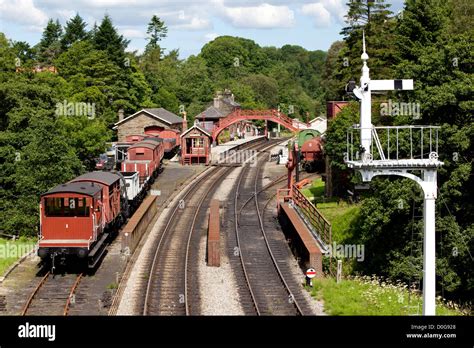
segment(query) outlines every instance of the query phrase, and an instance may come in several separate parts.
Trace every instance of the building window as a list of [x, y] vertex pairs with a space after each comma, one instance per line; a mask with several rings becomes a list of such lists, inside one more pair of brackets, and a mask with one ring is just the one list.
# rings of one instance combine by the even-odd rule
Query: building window
[[192, 141], [192, 147], [197, 148], [203, 148], [204, 146], [204, 139], [202, 138], [193, 138]]

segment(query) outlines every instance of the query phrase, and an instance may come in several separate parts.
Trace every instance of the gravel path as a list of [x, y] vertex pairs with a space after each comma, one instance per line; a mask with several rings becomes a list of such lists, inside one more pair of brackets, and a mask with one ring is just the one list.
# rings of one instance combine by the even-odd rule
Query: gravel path
[[[221, 238], [220, 242], [221, 250], [221, 263], [220, 267], [208, 267], [205, 261], [207, 238], [202, 238], [200, 245], [199, 262], [199, 283], [201, 287], [201, 315], [243, 315], [239, 300], [239, 295], [237, 291], [237, 286], [234, 279], [228, 257], [226, 253], [226, 241], [225, 230], [221, 228]], [[241, 168], [235, 168], [228, 176], [217, 190], [213, 198], [221, 201], [221, 225], [222, 227], [223, 215], [227, 202], [231, 197], [231, 193], [234, 182], [240, 172]]]

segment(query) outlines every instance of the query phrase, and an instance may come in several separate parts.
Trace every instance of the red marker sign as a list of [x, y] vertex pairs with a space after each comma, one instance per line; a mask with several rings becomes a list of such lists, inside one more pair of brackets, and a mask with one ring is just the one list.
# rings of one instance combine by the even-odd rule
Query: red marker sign
[[306, 272], [306, 276], [310, 279], [314, 278], [316, 275], [316, 270], [312, 268], [309, 268]]

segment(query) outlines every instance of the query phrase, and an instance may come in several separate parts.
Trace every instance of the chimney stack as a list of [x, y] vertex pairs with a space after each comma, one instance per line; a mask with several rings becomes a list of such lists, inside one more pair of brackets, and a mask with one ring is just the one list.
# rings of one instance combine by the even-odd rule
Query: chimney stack
[[119, 122], [123, 120], [124, 118], [124, 111], [123, 109], [119, 109], [118, 112], [118, 114]]
[[215, 108], [219, 109], [220, 107], [220, 100], [219, 96], [218, 96], [214, 98], [214, 104], [213, 104]]

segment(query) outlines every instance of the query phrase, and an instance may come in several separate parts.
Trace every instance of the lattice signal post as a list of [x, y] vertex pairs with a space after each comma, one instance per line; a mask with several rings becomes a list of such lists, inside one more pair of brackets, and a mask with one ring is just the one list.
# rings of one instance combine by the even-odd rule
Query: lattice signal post
[[[360, 172], [364, 182], [370, 182], [373, 177], [381, 175], [396, 175], [411, 179], [418, 183], [422, 188], [424, 196], [424, 232], [423, 255], [423, 315], [436, 315], [435, 299], [436, 279], [435, 256], [435, 203], [437, 196], [437, 168], [444, 164], [438, 160], [438, 126], [411, 126], [373, 127], [371, 119], [371, 91], [408, 90], [413, 90], [413, 80], [371, 80], [369, 76], [369, 69], [367, 65], [368, 56], [366, 52], [364, 33], [363, 38], [363, 52], [361, 56], [363, 63], [360, 87], [356, 86], [353, 91], [356, 96], [360, 101], [360, 124], [353, 127], [347, 132], [347, 152], [344, 160], [348, 166]], [[384, 137], [380, 138], [381, 133]]]

